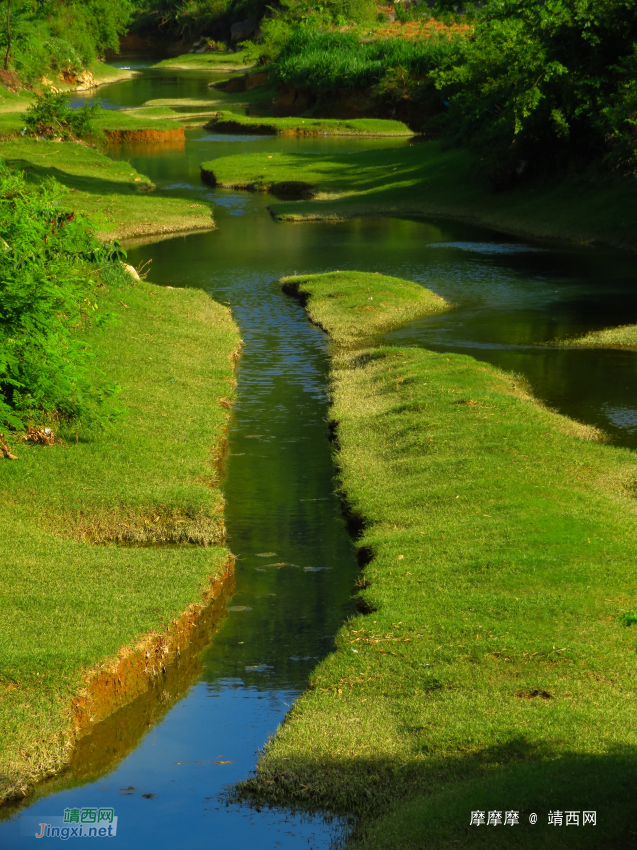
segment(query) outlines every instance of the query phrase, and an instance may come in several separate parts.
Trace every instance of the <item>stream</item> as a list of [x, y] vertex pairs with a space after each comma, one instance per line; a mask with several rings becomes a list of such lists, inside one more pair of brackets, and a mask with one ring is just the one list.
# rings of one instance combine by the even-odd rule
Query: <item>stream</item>
[[[332, 649], [337, 629], [354, 610], [352, 600], [358, 565], [334, 486], [334, 469], [328, 437], [327, 344], [323, 333], [308, 323], [301, 305], [281, 293], [277, 281], [282, 275], [351, 269], [375, 271], [418, 281], [457, 305], [453, 311], [413, 323], [387, 336], [389, 342], [468, 354], [525, 376], [536, 396], [563, 413], [606, 430], [616, 444], [637, 447], [637, 400], [632, 393], [637, 365], [636, 354], [622, 351], [570, 351], [542, 343], [600, 328], [637, 322], [637, 259], [615, 251], [525, 240], [456, 222], [405, 218], [376, 218], [337, 223], [277, 224], [266, 211], [272, 196], [209, 188], [199, 180], [199, 163], [245, 150], [300, 151], [317, 154], [407, 143], [403, 140], [311, 139], [219, 135], [189, 129], [185, 146], [131, 146], [109, 151], [149, 176], [161, 194], [212, 203], [217, 230], [130, 247], [128, 261], [135, 265], [152, 258], [149, 280], [160, 285], [199, 287], [231, 308], [245, 343], [237, 373], [239, 397], [232, 413], [224, 488], [229, 547], [236, 556], [236, 591], [207, 633], [195, 665], [174, 672], [176, 686], [157, 687], [135, 703], [120, 710], [83, 741], [81, 751], [66, 775], [43, 787], [35, 800], [0, 825], [0, 848], [22, 847], [33, 840], [32, 825], [69, 807], [108, 807], [116, 809], [118, 847], [184, 850], [228, 843], [234, 848], [328, 848], [347, 831], [344, 821], [226, 803], [223, 790], [254, 771], [257, 755], [305, 687], [313, 667]], [[145, 71], [139, 79], [103, 87], [98, 94], [108, 108], [138, 105], [152, 98], [220, 98], [208, 88], [211, 72]]]

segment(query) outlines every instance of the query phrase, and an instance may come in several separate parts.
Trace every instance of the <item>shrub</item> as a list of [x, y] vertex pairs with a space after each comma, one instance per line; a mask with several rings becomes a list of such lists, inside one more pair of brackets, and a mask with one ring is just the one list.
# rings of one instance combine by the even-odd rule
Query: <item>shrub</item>
[[103, 424], [121, 413], [117, 403], [118, 388], [104, 379], [94, 367], [91, 347], [81, 339], [81, 329], [91, 322], [106, 323], [114, 318], [108, 315], [100, 316], [96, 296], [98, 267], [118, 262], [117, 248], [102, 248], [93, 236], [88, 222], [60, 206], [59, 200], [64, 188], [50, 180], [37, 187], [29, 186], [21, 174], [12, 172], [0, 163], [0, 430], [38, 425], [57, 419]]
[[438, 84], [450, 100], [449, 131], [453, 140], [478, 146], [495, 184], [506, 185], [520, 173], [585, 165], [597, 159], [628, 173], [637, 170], [635, 125], [637, 120], [637, 7], [634, 0], [518, 0], [490, 0], [476, 17], [474, 37], [460, 44], [457, 60], [449, 67], [442, 67], [437, 76]]
[[25, 114], [25, 123], [27, 131], [32, 135], [47, 138], [58, 138], [64, 141], [72, 141], [100, 135], [93, 124], [93, 120], [101, 110], [100, 104], [86, 101], [80, 109], [71, 109], [70, 104], [71, 95], [67, 92], [57, 92], [47, 89], [40, 94], [36, 94], [34, 102], [29, 106]]

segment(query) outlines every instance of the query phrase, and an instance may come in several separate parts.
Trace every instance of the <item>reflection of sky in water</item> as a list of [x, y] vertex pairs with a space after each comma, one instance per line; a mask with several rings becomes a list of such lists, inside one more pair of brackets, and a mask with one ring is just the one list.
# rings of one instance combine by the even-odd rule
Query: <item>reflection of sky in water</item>
[[519, 244], [471, 242], [445, 242], [441, 243], [434, 243], [427, 246], [429, 248], [455, 248], [464, 251], [482, 254], [505, 254], [535, 252], [541, 251], [542, 249], [534, 246]]
[[633, 433], [637, 430], [637, 410], [628, 407], [614, 406], [607, 405], [603, 409], [604, 414], [614, 426], [623, 430]]

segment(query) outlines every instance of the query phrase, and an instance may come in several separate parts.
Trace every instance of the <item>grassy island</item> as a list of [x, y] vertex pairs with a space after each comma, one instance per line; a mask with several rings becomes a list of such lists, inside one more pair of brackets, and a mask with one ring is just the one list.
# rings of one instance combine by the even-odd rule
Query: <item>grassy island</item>
[[344, 120], [294, 117], [256, 117], [221, 111], [206, 125], [206, 129], [212, 129], [218, 132], [263, 135], [304, 136], [362, 136], [371, 137], [411, 136], [415, 135], [405, 124], [399, 121], [370, 118]]
[[246, 61], [246, 51], [233, 52], [229, 51], [215, 51], [202, 54], [190, 53], [162, 60], [150, 67], [155, 68], [168, 68], [178, 70], [196, 70], [241, 71], [248, 70], [253, 63]]
[[635, 224], [637, 220], [637, 199], [634, 176], [623, 179], [611, 177], [592, 179], [584, 175], [563, 181], [528, 181], [506, 191], [494, 192], [481, 174], [475, 157], [465, 149], [443, 150], [439, 142], [426, 142], [344, 154], [254, 153], [220, 158], [202, 165], [203, 178], [223, 187], [244, 188], [269, 191], [280, 198], [279, 187], [295, 186], [295, 194], [284, 197], [304, 200], [274, 204], [271, 209], [276, 219], [288, 222], [335, 220], [373, 215], [434, 215], [452, 217], [522, 234], [579, 241], [593, 241], [636, 249]]
[[[232, 568], [224, 545], [223, 500], [217, 484], [226, 422], [234, 393], [233, 362], [239, 347], [238, 332], [228, 310], [197, 290], [163, 288], [132, 280], [129, 286], [111, 288], [100, 297], [100, 310], [116, 312], [121, 322], [106, 333], [95, 329], [86, 337], [98, 353], [97, 365], [121, 386], [126, 418], [105, 432], [59, 433], [65, 442], [47, 446], [22, 441], [12, 446], [18, 460], [0, 462], [1, 515], [0, 528], [0, 609], [3, 623], [0, 650], [0, 800], [25, 793], [36, 779], [59, 769], [67, 759], [77, 731], [85, 723], [78, 698], [90, 693], [91, 675], [114, 669], [142, 639], [161, 649], [176, 619], [201, 604], [212, 584]], [[113, 706], [89, 703], [90, 713], [99, 719], [132, 696], [124, 690]]]
[[[466, 356], [379, 345], [347, 350], [347, 342], [377, 333], [374, 311], [350, 309], [348, 279], [380, 301], [388, 283], [376, 275], [335, 274], [304, 278], [301, 287], [309, 317], [329, 330], [332, 341], [331, 380], [340, 487], [349, 509], [362, 528], [357, 544], [363, 566], [359, 582], [358, 614], [340, 629], [335, 652], [315, 669], [308, 692], [297, 702], [260, 760], [256, 775], [238, 790], [260, 801], [350, 813], [358, 818], [350, 846], [407, 850], [483, 846], [486, 827], [469, 827], [471, 811], [517, 811], [516, 847], [629, 846], [637, 826], [632, 797], [637, 721], [635, 694], [637, 577], [634, 555], [636, 458], [633, 452], [604, 445], [599, 432], [550, 411], [530, 397], [514, 376]], [[546, 818], [553, 809], [597, 811], [596, 830], [580, 828], [573, 845]], [[510, 848], [509, 825], [489, 832], [489, 845]], [[528, 823], [532, 811], [540, 816], [535, 828]], [[352, 334], [353, 316], [360, 328]]]

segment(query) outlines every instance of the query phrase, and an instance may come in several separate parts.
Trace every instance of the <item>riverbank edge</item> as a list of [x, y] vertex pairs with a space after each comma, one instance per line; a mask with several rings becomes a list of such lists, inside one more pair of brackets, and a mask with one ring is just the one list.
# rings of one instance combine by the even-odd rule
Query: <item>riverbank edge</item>
[[181, 653], [205, 612], [219, 597], [234, 579], [235, 557], [230, 552], [219, 574], [211, 576], [208, 587], [203, 590], [201, 601], [193, 602], [176, 618], [170, 623], [165, 632], [150, 631], [132, 647], [122, 647], [117, 654], [116, 658], [99, 663], [84, 673], [84, 684], [72, 700], [70, 709], [71, 725], [71, 735], [73, 742], [91, 732], [93, 727], [147, 690], [151, 683], [165, 671], [166, 666], [173, 662]]
[[[403, 540], [397, 539], [397, 546], [393, 546], [394, 552], [398, 552], [398, 568], [400, 576], [405, 568], [414, 569], [413, 546], [409, 545], [403, 524], [404, 519], [398, 511], [394, 518], [400, 527], [392, 533], [390, 524], [383, 528], [375, 527], [379, 518], [365, 509], [365, 500], [369, 500], [370, 493], [365, 494], [360, 487], [365, 488], [364, 482], [368, 476], [374, 476], [375, 467], [383, 467], [384, 457], [379, 455], [372, 459], [351, 445], [355, 426], [348, 424], [350, 440], [344, 443], [339, 414], [348, 408], [355, 418], [368, 402], [360, 383], [365, 381], [364, 372], [370, 368], [378, 380], [379, 369], [388, 368], [396, 373], [394, 391], [394, 377], [382, 384], [379, 395], [371, 402], [375, 412], [380, 407], [399, 412], [422, 409], [405, 398], [404, 385], [414, 381], [412, 358], [427, 357], [435, 358], [445, 374], [450, 373], [444, 380], [446, 392], [457, 392], [453, 388], [453, 371], [462, 368], [460, 361], [475, 363], [474, 371], [488, 373], [488, 379], [503, 379], [501, 391], [524, 402], [528, 402], [543, 421], [542, 431], [548, 425], [568, 438], [594, 445], [602, 435], [594, 429], [549, 410], [513, 381], [513, 392], [510, 388], [512, 376], [497, 369], [465, 356], [437, 354], [417, 349], [405, 349], [389, 346], [379, 346], [363, 349], [353, 349], [339, 346], [338, 331], [337, 327], [330, 340], [330, 378], [331, 388], [330, 415], [337, 453], [336, 462], [339, 473], [339, 489], [345, 512], [355, 520], [356, 527], [363, 527], [362, 537], [356, 544], [362, 569], [357, 587], [358, 615], [342, 627], [338, 636], [336, 650], [316, 668], [311, 678], [308, 690], [299, 699], [275, 734], [268, 742], [257, 766], [256, 774], [248, 780], [238, 784], [231, 793], [231, 799], [248, 802], [258, 805], [290, 806], [310, 812], [323, 811], [352, 815], [356, 819], [352, 821], [353, 831], [350, 846], [370, 848], [388, 848], [398, 846], [408, 848], [450, 848], [457, 845], [462, 835], [468, 846], [482, 846], [480, 831], [469, 834], [466, 828], [465, 813], [469, 811], [469, 806], [485, 807], [493, 802], [489, 790], [494, 779], [499, 792], [498, 799], [508, 792], [510, 796], [514, 793], [518, 803], [520, 795], [532, 795], [539, 785], [545, 782], [540, 764], [527, 767], [530, 773], [535, 773], [536, 787], [529, 789], [523, 778], [521, 783], [518, 775], [524, 772], [525, 748], [523, 744], [519, 753], [511, 752], [512, 766], [507, 764], [506, 745], [500, 754], [496, 749], [493, 755], [496, 765], [504, 758], [503, 775], [494, 778], [492, 773], [480, 776], [480, 757], [475, 759], [475, 764], [471, 766], [471, 756], [467, 750], [468, 775], [465, 780], [464, 770], [460, 765], [454, 766], [453, 762], [457, 760], [452, 751], [448, 756], [447, 770], [443, 766], [444, 758], [434, 765], [429, 778], [432, 787], [423, 789], [416, 769], [410, 764], [408, 754], [397, 754], [395, 767], [383, 751], [389, 746], [383, 735], [382, 723], [387, 715], [392, 715], [394, 710], [388, 705], [376, 711], [373, 705], [369, 712], [374, 720], [370, 723], [364, 715], [368, 712], [360, 700], [360, 696], [374, 697], [374, 687], [365, 686], [378, 677], [378, 667], [368, 667], [366, 671], [361, 671], [360, 654], [366, 650], [365, 643], [379, 645], [387, 648], [372, 650], [385, 656], [396, 656], [400, 663], [389, 658], [385, 663], [395, 665], [395, 672], [385, 686], [393, 693], [409, 692], [410, 681], [405, 687], [401, 681], [401, 675], [406, 666], [410, 644], [382, 644], [383, 640], [404, 640], [387, 634], [382, 638], [382, 628], [378, 627], [380, 641], [371, 635], [365, 635], [370, 631], [369, 622], [373, 616], [381, 620], [386, 600], [381, 601], [382, 595], [380, 582], [390, 581], [392, 573], [382, 569], [378, 562], [379, 552], [376, 546], [387, 548], [390, 535]], [[621, 478], [628, 487], [627, 478], [636, 472], [634, 458], [625, 450], [599, 445], [600, 451], [614, 453], [602, 459], [614, 461], [606, 470], [603, 463], [599, 463], [600, 471], [609, 477], [599, 482], [611, 491], [621, 491]], [[561, 694], [552, 688], [559, 680], [559, 673], [552, 675], [553, 681], [544, 689], [526, 688], [525, 676], [514, 672], [512, 685], [517, 685], [517, 690], [514, 694], [518, 699], [511, 702], [517, 706], [553, 706], [552, 700], [560, 700]], [[572, 755], [564, 753], [563, 763], [567, 767], [561, 768], [562, 758], [557, 754], [556, 768], [552, 775], [559, 776], [560, 769], [564, 775], [560, 777], [561, 783], [558, 787], [567, 786], [572, 783], [573, 787], [579, 786], [579, 792], [588, 791], [584, 777], [578, 776], [586, 760], [585, 749], [581, 754], [581, 763], [578, 763], [577, 749]], [[620, 670], [615, 667], [617, 657], [616, 646], [612, 646], [612, 659], [614, 663], [611, 667], [620, 680], [632, 669], [629, 656], [632, 650], [630, 637], [618, 631], [621, 646], [620, 653], [623, 657]], [[435, 676], [424, 674], [429, 681], [421, 696], [423, 702], [431, 700], [439, 693], [438, 689], [445, 690], [445, 670], [439, 670]], [[356, 370], [358, 372], [359, 390], [348, 404], [343, 399], [343, 387], [334, 386], [350, 380]], [[604, 801], [607, 805], [612, 801], [623, 816], [629, 811], [629, 795], [623, 793], [621, 801], [612, 789]], [[482, 388], [475, 387], [469, 389], [478, 401], [461, 399], [454, 404], [465, 405], [467, 412], [483, 405]], [[620, 764], [622, 772], [630, 762], [629, 757], [621, 759], [614, 765], [612, 756], [607, 764], [602, 761], [600, 769], [611, 776]], [[576, 694], [580, 683], [576, 680], [582, 671], [576, 670], [573, 674], [573, 683], [569, 681], [570, 675], [568, 669], [573, 660], [564, 658], [566, 668], [562, 674]], [[548, 830], [537, 828], [547, 840], [547, 846], [562, 847], [559, 837], [549, 826]], [[408, 425], [401, 422], [398, 430], [389, 428], [389, 440], [393, 439], [392, 433], [399, 437], [408, 432]], [[613, 827], [613, 832], [627, 838], [629, 827], [618, 821]], [[455, 606], [450, 606], [452, 615], [447, 618], [452, 622], [459, 614], [475, 610], [471, 608], [462, 610]], [[325, 323], [317, 322], [306, 297], [304, 303], [310, 320], [322, 327]], [[599, 690], [593, 686], [591, 695], [581, 692], [581, 698], [596, 696], [595, 703], [600, 699]], [[604, 618], [611, 627], [614, 620], [622, 620], [607, 610]], [[591, 775], [595, 772], [594, 745], [589, 756]], [[347, 758], [355, 760], [360, 755], [361, 767], [345, 765]], [[599, 682], [604, 675], [598, 664], [599, 658], [595, 658], [595, 666], [598, 672], [594, 675]], [[414, 725], [409, 731], [426, 730], [434, 718], [427, 718], [429, 722], [424, 726]], [[388, 793], [388, 789], [395, 780], [401, 786], [394, 795]], [[623, 687], [614, 688], [614, 698], [623, 702], [622, 693]], [[445, 823], [445, 817], [451, 808], [456, 823]], [[349, 746], [353, 754], [348, 756], [344, 751], [341, 736]], [[397, 620], [403, 613], [399, 607], [394, 609], [392, 619]], [[407, 623], [407, 633], [411, 637], [404, 639], [410, 642], [423, 635], [412, 635]], [[614, 497], [625, 504], [627, 500], [621, 492], [615, 492]], [[445, 632], [441, 631], [434, 641], [444, 643]], [[343, 787], [339, 788], [339, 774], [342, 770], [345, 781]], [[591, 709], [601, 721], [603, 714], [596, 707]], [[556, 662], [562, 658], [558, 655], [551, 659], [549, 646], [548, 661]], [[613, 595], [609, 588], [603, 584], [603, 595]], [[425, 830], [433, 820], [433, 832], [430, 836]], [[418, 722], [412, 714], [409, 718], [410, 726]], [[616, 718], [622, 729], [632, 728]], [[460, 688], [460, 680], [456, 683], [449, 683], [452, 688]], [[539, 751], [537, 756], [531, 758], [531, 762], [543, 758]], [[600, 742], [604, 750], [604, 735], [599, 734]], [[361, 775], [356, 782], [353, 778], [358, 769]], [[397, 455], [405, 452], [406, 447], [401, 445]], [[442, 707], [439, 718], [448, 716]], [[615, 475], [617, 479], [609, 488], [609, 482]], [[544, 792], [545, 803], [553, 805]], [[397, 721], [398, 727], [393, 734], [397, 734], [402, 723]], [[604, 688], [611, 683], [604, 677]], [[410, 772], [414, 783], [411, 794]], [[426, 578], [426, 573], [421, 573], [419, 581]], [[372, 739], [365, 739], [366, 732], [372, 735]], [[499, 605], [504, 604], [494, 599], [492, 604]], [[515, 798], [506, 805], [515, 806]], [[498, 842], [497, 847], [504, 847], [509, 845]], [[447, 368], [442, 361], [449, 361], [451, 365]], [[550, 787], [550, 794], [555, 794], [555, 787]], [[582, 845], [588, 847], [594, 846], [585, 841]], [[350, 666], [355, 667], [355, 672], [349, 673]], [[568, 739], [562, 742], [568, 750]], [[415, 585], [415, 593], [423, 591]], [[379, 501], [375, 493], [371, 500]], [[459, 788], [453, 788], [454, 778]], [[415, 542], [420, 543], [422, 538], [416, 537]], [[547, 598], [548, 611], [552, 605]], [[373, 658], [370, 651], [365, 658]], [[618, 702], [612, 710], [618, 711]], [[531, 804], [530, 812], [534, 807], [535, 799]], [[406, 571], [405, 578], [413, 574]], [[456, 463], [463, 464], [462, 460], [458, 458]], [[391, 623], [396, 628], [402, 624]], [[423, 667], [433, 667], [429, 662]], [[356, 721], [355, 727], [347, 725]], [[508, 784], [511, 779], [513, 783], [511, 789]], [[442, 804], [442, 814], [437, 812]], [[605, 599], [606, 604], [615, 600]], [[585, 677], [592, 675], [585, 670]], [[540, 697], [534, 704], [533, 697]], [[455, 575], [460, 567], [454, 567]], [[430, 748], [425, 745], [424, 754]], [[422, 617], [426, 621], [426, 615], [423, 611]], [[382, 720], [373, 715], [382, 715]], [[623, 735], [626, 741], [631, 736]], [[557, 844], [552, 843], [554, 838], [558, 840]], [[406, 578], [401, 581], [414, 582]], [[507, 657], [505, 661], [516, 661]], [[416, 678], [422, 678], [422, 674], [417, 674]], [[382, 366], [383, 361], [387, 363], [387, 367]], [[415, 630], [422, 631], [422, 625]], [[545, 752], [544, 758], [551, 757]], [[405, 479], [405, 487], [410, 486]], [[513, 728], [521, 729], [513, 723]], [[596, 447], [591, 454], [598, 452]], [[377, 479], [376, 484], [380, 485], [381, 481]], [[401, 465], [405, 462], [403, 454]], [[359, 727], [363, 732], [357, 734]], [[479, 794], [478, 803], [474, 801]], [[578, 698], [571, 697], [576, 703]], [[454, 493], [463, 491], [454, 489]], [[606, 549], [602, 555], [606, 558]], [[551, 678], [551, 669], [547, 678]], [[516, 674], [520, 678], [515, 682]], [[405, 700], [411, 699], [405, 694]], [[516, 757], [522, 760], [516, 763]], [[340, 410], [335, 410], [335, 403]], [[456, 489], [458, 484], [451, 484]], [[427, 811], [420, 811], [419, 806]], [[389, 728], [394, 727], [390, 721]], [[444, 436], [452, 436], [445, 432]], [[447, 638], [455, 636], [447, 634]], [[625, 463], [622, 469], [622, 459]], [[569, 770], [573, 772], [569, 777]], [[324, 736], [325, 740], [319, 741]]]
[[[14, 769], [10, 775], [0, 775], [0, 811], [30, 797], [42, 781], [58, 776], [68, 765], [77, 741], [90, 733], [97, 724], [144, 693], [165, 670], [167, 665], [176, 660], [207, 611], [234, 581], [235, 558], [229, 551], [224, 562], [213, 572], [202, 578], [204, 585], [197, 595], [166, 627], [147, 631], [121, 646], [115, 654], [106, 656], [90, 667], [80, 672], [81, 683], [75, 694], [69, 698], [66, 729], [55, 731], [49, 739], [41, 738], [38, 742], [47, 755], [37, 754], [38, 766], [34, 771], [28, 760], [18, 756], [17, 763], [23, 762], [22, 771]], [[224, 424], [218, 434], [210, 460], [216, 476], [222, 476], [228, 451], [227, 424], [233, 407], [227, 388], [219, 386], [215, 391], [224, 393], [220, 400]], [[226, 352], [231, 374], [237, 369], [242, 345], [238, 327], [234, 326], [234, 340]], [[182, 289], [169, 287], [172, 298], [178, 298]], [[128, 313], [133, 309], [130, 296], [127, 304], [120, 300]], [[19, 461], [0, 460], [5, 463], [19, 463]], [[213, 549], [223, 551], [223, 547], [216, 545]], [[203, 296], [217, 305], [209, 295]]]

